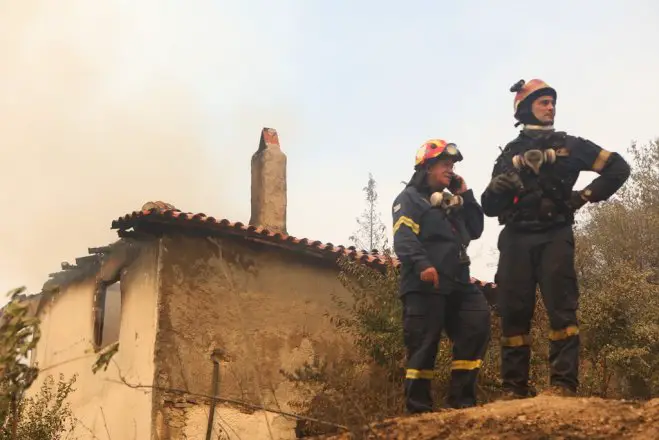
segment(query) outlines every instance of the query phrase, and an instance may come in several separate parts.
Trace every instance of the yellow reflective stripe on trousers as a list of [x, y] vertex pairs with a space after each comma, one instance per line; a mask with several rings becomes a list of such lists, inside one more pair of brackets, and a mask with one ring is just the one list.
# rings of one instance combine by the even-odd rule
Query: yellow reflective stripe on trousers
[[505, 347], [513, 347], [530, 346], [532, 342], [531, 336], [527, 334], [525, 335], [519, 335], [508, 337], [501, 337], [501, 345]]
[[553, 341], [563, 340], [568, 338], [579, 334], [579, 330], [577, 326], [569, 326], [565, 328], [560, 330], [552, 330], [549, 335], [549, 339]]
[[418, 235], [420, 231], [420, 226], [416, 223], [410, 218], [402, 215], [394, 225], [393, 230], [394, 235], [398, 229], [399, 229], [401, 225], [405, 225], [409, 227], [415, 235]]
[[479, 359], [480, 360], [455, 360], [452, 362], [451, 369], [454, 370], [472, 370], [476, 369], [481, 368], [483, 361]]
[[411, 369], [407, 369], [406, 372], [406, 379], [433, 379], [434, 375], [434, 371], [432, 370], [423, 370]]

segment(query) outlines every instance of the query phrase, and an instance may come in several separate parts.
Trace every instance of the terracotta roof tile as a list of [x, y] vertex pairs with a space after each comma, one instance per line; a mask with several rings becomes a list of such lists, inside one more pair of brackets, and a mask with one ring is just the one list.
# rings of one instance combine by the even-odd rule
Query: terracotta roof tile
[[[122, 231], [137, 227], [141, 224], [155, 223], [168, 224], [191, 227], [198, 227], [219, 232], [224, 234], [238, 236], [295, 250], [303, 249], [324, 256], [334, 258], [344, 255], [373, 267], [385, 268], [390, 261], [396, 268], [401, 264], [397, 258], [388, 256], [375, 250], [371, 251], [358, 250], [353, 246], [336, 245], [306, 238], [299, 238], [278, 232], [272, 232], [264, 228], [245, 224], [241, 222], [232, 222], [227, 219], [220, 219], [201, 213], [186, 213], [164, 202], [149, 202], [143, 206], [142, 210], [127, 214], [113, 221], [112, 228]], [[471, 282], [482, 286], [489, 285], [493, 286], [493, 283], [488, 283], [472, 278]]]

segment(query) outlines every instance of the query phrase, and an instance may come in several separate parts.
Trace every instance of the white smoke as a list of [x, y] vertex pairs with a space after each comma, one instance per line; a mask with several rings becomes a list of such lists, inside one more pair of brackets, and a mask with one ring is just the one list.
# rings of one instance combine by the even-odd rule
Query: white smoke
[[[107, 244], [117, 238], [110, 228], [111, 219], [140, 208], [148, 200], [165, 200], [187, 211], [198, 210], [212, 215], [249, 217], [249, 155], [256, 149], [261, 128], [273, 123], [285, 125], [292, 119], [291, 111], [278, 103], [275, 85], [283, 81], [287, 35], [275, 39], [267, 29], [259, 31], [250, 12], [228, 2], [200, 1], [195, 2], [51, 1], [24, 0], [0, 3], [0, 159], [0, 244], [0, 293], [23, 284], [31, 291], [39, 290], [48, 273], [59, 270], [59, 262], [85, 255], [87, 247]], [[236, 191], [236, 179], [247, 187]], [[244, 144], [236, 154], [236, 143]]]

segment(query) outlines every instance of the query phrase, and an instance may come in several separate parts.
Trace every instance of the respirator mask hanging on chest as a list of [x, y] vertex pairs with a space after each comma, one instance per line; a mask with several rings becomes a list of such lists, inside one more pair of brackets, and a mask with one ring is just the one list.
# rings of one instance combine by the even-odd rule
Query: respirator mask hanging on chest
[[542, 166], [545, 164], [554, 164], [556, 161], [556, 151], [550, 148], [549, 149], [543, 150], [535, 149], [526, 151], [522, 154], [515, 155], [512, 159], [513, 166], [518, 170], [526, 167], [531, 169], [536, 175], [538, 175]]
[[[463, 198], [459, 195], [454, 195], [448, 192], [434, 192], [430, 198], [431, 206], [441, 209], [446, 212], [447, 215], [458, 212], [462, 209], [464, 202]], [[468, 242], [469, 242], [468, 234], [461, 223], [452, 223], [455, 231], [459, 234], [461, 242], [458, 259], [460, 264], [465, 265], [470, 265], [470, 260], [467, 251]]]
[[433, 207], [439, 208], [447, 212], [447, 214], [453, 211], [457, 211], [461, 209], [464, 203], [463, 198], [459, 195], [454, 195], [448, 192], [437, 192], [431, 193], [430, 202]]

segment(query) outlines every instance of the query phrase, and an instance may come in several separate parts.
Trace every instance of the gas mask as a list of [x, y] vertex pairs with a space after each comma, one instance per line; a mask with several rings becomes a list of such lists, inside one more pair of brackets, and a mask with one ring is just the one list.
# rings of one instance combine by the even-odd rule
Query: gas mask
[[456, 211], [462, 208], [463, 204], [463, 198], [459, 195], [454, 195], [447, 192], [434, 192], [430, 198], [431, 206], [439, 208], [445, 210], [447, 213], [452, 211]]
[[526, 151], [522, 154], [515, 155], [512, 159], [513, 166], [518, 170], [527, 167], [534, 171], [535, 174], [538, 175], [541, 167], [545, 164], [554, 164], [556, 160], [556, 153], [554, 149], [548, 148], [550, 149], [543, 150], [535, 149]]

